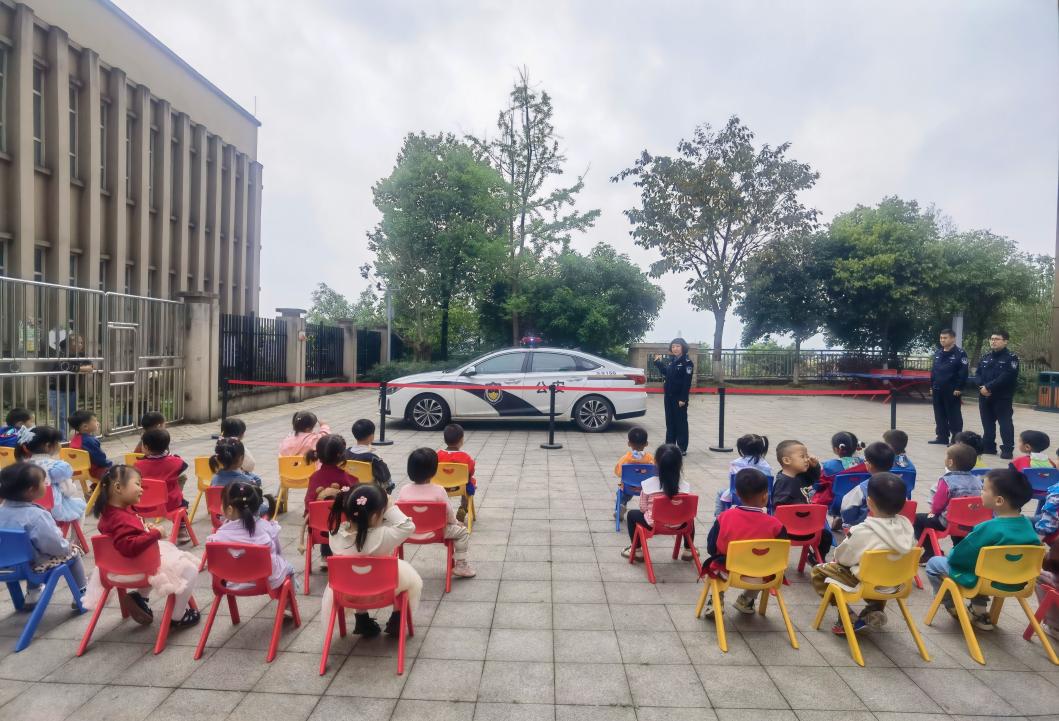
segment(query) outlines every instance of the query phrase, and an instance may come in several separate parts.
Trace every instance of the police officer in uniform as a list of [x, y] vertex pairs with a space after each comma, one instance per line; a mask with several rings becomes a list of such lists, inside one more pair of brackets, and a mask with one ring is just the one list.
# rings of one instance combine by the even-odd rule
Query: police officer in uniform
[[674, 443], [680, 447], [682, 453], [686, 455], [689, 439], [687, 408], [690, 390], [694, 376], [694, 365], [688, 355], [688, 343], [682, 338], [675, 338], [670, 345], [672, 359], [667, 365], [660, 359], [655, 358], [655, 364], [664, 379], [664, 401], [666, 428], [666, 444]]
[[931, 374], [931, 391], [936, 429], [936, 438], [928, 443], [937, 444], [950, 444], [952, 436], [964, 430], [961, 405], [961, 394], [967, 380], [969, 369], [968, 357], [964, 350], [956, 345], [956, 338], [953, 329], [946, 328], [940, 331], [939, 340], [941, 348], [934, 353]]
[[991, 351], [983, 356], [977, 368], [974, 381], [980, 388], [979, 406], [983, 429], [984, 454], [996, 454], [996, 425], [999, 424], [1002, 442], [1000, 447], [1002, 460], [1013, 458], [1014, 438], [1012, 399], [1017, 385], [1019, 358], [1007, 348], [1009, 337], [1007, 331], [997, 330], [992, 333], [989, 340]]

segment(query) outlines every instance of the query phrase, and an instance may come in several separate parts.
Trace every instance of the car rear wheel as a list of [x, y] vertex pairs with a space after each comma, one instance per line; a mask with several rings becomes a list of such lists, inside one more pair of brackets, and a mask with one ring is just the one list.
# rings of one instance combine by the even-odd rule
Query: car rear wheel
[[432, 394], [422, 394], [414, 398], [409, 404], [406, 418], [417, 430], [436, 430], [448, 424], [450, 417], [450, 412], [445, 402], [439, 396]]
[[603, 432], [611, 425], [614, 415], [614, 411], [609, 401], [602, 397], [593, 395], [582, 398], [575, 404], [573, 411], [573, 419], [579, 428], [585, 432]]

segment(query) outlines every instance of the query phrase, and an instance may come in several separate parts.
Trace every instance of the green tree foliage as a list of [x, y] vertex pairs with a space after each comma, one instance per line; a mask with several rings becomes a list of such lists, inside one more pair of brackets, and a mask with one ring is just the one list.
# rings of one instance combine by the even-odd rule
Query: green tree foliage
[[403, 329], [418, 361], [431, 357], [433, 328], [440, 325], [438, 354], [442, 359], [448, 356], [451, 310], [454, 302], [467, 299], [491, 281], [504, 254], [503, 230], [506, 219], [504, 208], [507, 187], [497, 172], [478, 158], [470, 146], [448, 134], [430, 135], [409, 133], [400, 152], [393, 172], [373, 186], [374, 201], [383, 218], [369, 237], [369, 249], [377, 254], [374, 264], [361, 269], [365, 276], [373, 272], [390, 290], [399, 326]]
[[341, 320], [353, 320], [359, 328], [377, 327], [385, 324], [385, 318], [379, 304], [379, 300], [371, 288], [364, 289], [358, 297], [357, 301], [353, 302], [321, 281], [311, 293], [311, 305], [307, 315], [308, 322], [334, 324]]
[[1059, 359], [1051, 358], [1053, 291], [1055, 276], [1055, 259], [1046, 255], [1023, 256], [1023, 261], [1030, 269], [1032, 279], [1015, 294], [1011, 296], [1004, 302], [997, 325], [1010, 333], [1013, 347], [1024, 361], [1030, 361], [1054, 368], [1059, 367]]
[[624, 211], [633, 226], [632, 234], [638, 246], [659, 251], [661, 259], [651, 265], [651, 274], [656, 277], [670, 272], [690, 275], [686, 283], [692, 305], [699, 309], [712, 311], [715, 320], [713, 352], [714, 378], [723, 380], [720, 352], [726, 315], [738, 298], [747, 263], [769, 240], [782, 235], [809, 230], [815, 222], [816, 211], [806, 208], [799, 199], [800, 193], [812, 187], [819, 176], [809, 166], [787, 158], [788, 145], [754, 147], [754, 134], [734, 115], [720, 131], [714, 131], [708, 124], [697, 127], [691, 140], [680, 141], [677, 156], [653, 156], [645, 150], [634, 164], [611, 179], [615, 182], [631, 177], [641, 192], [641, 207]]
[[827, 313], [823, 280], [816, 256], [820, 234], [799, 233], [775, 238], [750, 260], [747, 269], [743, 295], [735, 312], [745, 321], [741, 339], [746, 346], [773, 334], [791, 335], [794, 343], [793, 383], [799, 383], [799, 357], [802, 343], [820, 331]]
[[468, 138], [489, 160], [507, 183], [504, 201], [506, 252], [505, 276], [507, 288], [503, 307], [510, 319], [512, 344], [521, 338], [520, 315], [528, 308], [523, 289], [527, 279], [535, 275], [543, 258], [553, 252], [560, 252], [568, 247], [572, 232], [583, 232], [592, 226], [600, 214], [599, 210], [579, 211], [574, 208], [577, 194], [584, 188], [584, 176], [579, 176], [574, 184], [567, 187], [553, 187], [549, 181], [562, 174], [566, 157], [560, 149], [559, 140], [552, 122], [553, 109], [550, 96], [530, 85], [528, 70], [523, 67], [509, 97], [509, 104], [499, 113], [495, 138]]

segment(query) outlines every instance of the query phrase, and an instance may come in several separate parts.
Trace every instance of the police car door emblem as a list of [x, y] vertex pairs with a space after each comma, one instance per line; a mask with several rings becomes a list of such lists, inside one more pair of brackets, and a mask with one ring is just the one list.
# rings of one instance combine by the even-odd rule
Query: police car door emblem
[[502, 391], [499, 386], [487, 386], [483, 397], [490, 403], [495, 405], [502, 399]]

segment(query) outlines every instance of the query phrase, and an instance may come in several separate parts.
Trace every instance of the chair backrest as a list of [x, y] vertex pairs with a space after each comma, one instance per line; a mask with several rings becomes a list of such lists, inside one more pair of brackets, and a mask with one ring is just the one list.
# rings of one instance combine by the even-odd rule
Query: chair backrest
[[436, 475], [431, 480], [432, 483], [449, 488], [465, 485], [469, 482], [469, 469], [467, 464], [447, 462], [439, 462]]
[[270, 547], [252, 544], [220, 542], [208, 542], [205, 547], [205, 551], [207, 567], [212, 575], [215, 592], [223, 594], [231, 592], [224, 587], [224, 583], [253, 583], [256, 587], [239, 591], [239, 595], [254, 595], [268, 592], [268, 580], [272, 571]]
[[906, 488], [906, 499], [910, 499], [915, 486], [917, 477], [915, 469], [895, 467], [890, 470], [890, 472], [900, 477], [905, 484]]
[[308, 507], [307, 524], [310, 529], [321, 533], [329, 531], [329, 518], [331, 509], [333, 504], [331, 500], [309, 502]]
[[124, 464], [130, 466], [135, 466], [136, 462], [137, 461], [143, 458], [145, 454], [141, 453], [128, 452], [124, 454]]
[[43, 496], [35, 502], [38, 505], [46, 510], [51, 511], [54, 506], [54, 492], [50, 483], [45, 486], [45, 492]]
[[949, 502], [946, 514], [947, 528], [950, 535], [961, 537], [970, 533], [976, 525], [993, 518], [993, 510], [982, 505], [982, 498], [978, 496], [967, 496], [951, 499]]
[[27, 531], [20, 529], [0, 529], [0, 582], [13, 582], [26, 577], [30, 569], [30, 564], [35, 558], [35, 553]]
[[[740, 505], [742, 502], [736, 491], [735, 478], [737, 474], [735, 473], [730, 473], [729, 478], [729, 488], [733, 505]], [[768, 503], [771, 508], [774, 482], [774, 476], [770, 475], [766, 475], [768, 483]]]
[[310, 477], [316, 471], [316, 464], [307, 462], [303, 456], [278, 456], [278, 465], [280, 480], [282, 484], [289, 486], [307, 485]]
[[0, 468], [16, 463], [15, 448], [0, 446]]
[[833, 515], [837, 515], [837, 511], [840, 509], [843, 497], [863, 481], [867, 480], [871, 477], [871, 473], [861, 472], [843, 472], [835, 475], [833, 480], [832, 489], [834, 499], [831, 506]]
[[100, 572], [100, 581], [103, 586], [128, 589], [136, 589], [148, 586], [148, 578], [156, 574], [161, 562], [158, 544], [153, 544], [145, 551], [138, 556], [131, 558], [125, 557], [116, 550], [109, 536], [96, 534], [91, 540], [96, 567]]
[[981, 581], [979, 586], [983, 593], [991, 595], [1029, 595], [1032, 591], [1033, 583], [1040, 574], [1047, 549], [1044, 545], [1020, 545], [1018, 546], [992, 546], [982, 548], [979, 552], [975, 572]]
[[658, 493], [651, 499], [654, 524], [654, 532], [658, 533], [666, 527], [673, 528], [681, 526], [686, 523], [693, 522], [697, 513], [698, 501], [698, 495], [680, 493], [670, 498], [663, 493]]
[[[907, 519], [910, 523], [914, 524], [918, 507], [918, 503], [913, 500], [906, 500], [899, 514]], [[869, 515], [873, 515], [869, 511]]]
[[1030, 483], [1033, 489], [1034, 496], [1038, 497], [1046, 495], [1050, 487], [1059, 483], [1059, 469], [1053, 468], [1028, 468], [1023, 471]]
[[987, 468], [974, 468], [970, 470], [971, 474], [976, 476], [983, 477], [987, 475], [991, 469]]
[[199, 489], [204, 491], [209, 487], [214, 475], [214, 472], [209, 463], [211, 457], [207, 456], [199, 456], [194, 458], [194, 469]]
[[345, 463], [345, 469], [348, 474], [355, 477], [359, 484], [363, 484], [372, 483], [374, 479], [372, 463], [367, 461], [347, 460]]
[[417, 544], [440, 542], [444, 541], [444, 530], [447, 523], [447, 516], [449, 508], [447, 503], [440, 501], [427, 502], [405, 501], [397, 503], [398, 508], [414, 521], [416, 532], [405, 542]]
[[815, 536], [822, 533], [828, 508], [818, 504], [791, 504], [777, 507], [774, 512], [775, 517], [782, 523], [790, 538]]
[[334, 594], [335, 603], [341, 606], [367, 609], [380, 607], [393, 604], [397, 585], [397, 558], [393, 556], [344, 556], [334, 555], [328, 559], [328, 582]]
[[630, 493], [634, 492], [638, 493], [644, 480], [652, 476], [656, 473], [654, 464], [638, 463], [628, 463], [621, 466], [621, 480], [624, 491]]
[[859, 578], [870, 596], [879, 594], [879, 588], [891, 588], [900, 587], [900, 589], [883, 595], [908, 595], [914, 577], [918, 571], [918, 564], [923, 548], [917, 547], [908, 553], [900, 554], [885, 550], [876, 550], [865, 552], [860, 559]]
[[81, 449], [66, 447], [60, 448], [59, 456], [61, 460], [65, 461], [72, 467], [75, 474], [89, 472], [91, 467], [91, 461], [88, 452]]
[[736, 584], [744, 582], [742, 577], [763, 578], [776, 577], [761, 584], [749, 584], [758, 587], [776, 586], [782, 583], [781, 576], [787, 567], [791, 543], [786, 539], [737, 540], [729, 543], [725, 563], [731, 578]]
[[226, 487], [222, 486], [210, 486], [205, 491], [207, 512], [212, 516], [223, 516], [224, 512], [223, 503], [223, 495]]
[[157, 479], [142, 478], [141, 482], [143, 490], [139, 503], [134, 508], [135, 512], [145, 515], [153, 515], [162, 516], [166, 515], [167, 485], [165, 481]]

